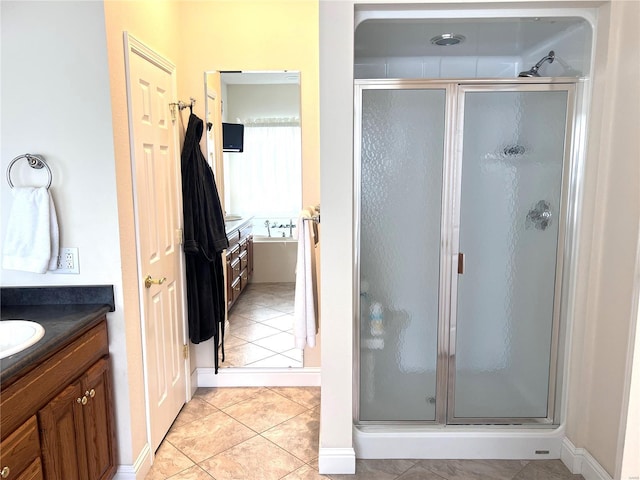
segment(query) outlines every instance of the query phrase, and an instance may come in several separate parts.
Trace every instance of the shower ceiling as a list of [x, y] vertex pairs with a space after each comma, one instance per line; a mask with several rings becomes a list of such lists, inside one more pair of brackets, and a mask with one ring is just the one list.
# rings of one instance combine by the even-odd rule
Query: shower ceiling
[[443, 49], [431, 43], [430, 39], [437, 35], [454, 32], [467, 37], [464, 42], [446, 49], [446, 56], [506, 56], [519, 55], [565, 33], [586, 24], [585, 19], [573, 17], [546, 17], [542, 18], [476, 19], [405, 19], [371, 20], [363, 22], [357, 27], [355, 35], [355, 57], [393, 57], [443, 55]]

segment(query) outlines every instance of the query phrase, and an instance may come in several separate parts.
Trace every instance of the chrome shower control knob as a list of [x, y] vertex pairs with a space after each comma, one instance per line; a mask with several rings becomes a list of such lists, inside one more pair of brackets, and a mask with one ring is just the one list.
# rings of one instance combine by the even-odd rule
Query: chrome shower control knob
[[551, 220], [552, 216], [551, 208], [550, 204], [546, 201], [540, 200], [533, 209], [528, 212], [526, 219], [527, 226], [533, 225], [537, 229], [541, 230], [545, 230], [548, 226]]

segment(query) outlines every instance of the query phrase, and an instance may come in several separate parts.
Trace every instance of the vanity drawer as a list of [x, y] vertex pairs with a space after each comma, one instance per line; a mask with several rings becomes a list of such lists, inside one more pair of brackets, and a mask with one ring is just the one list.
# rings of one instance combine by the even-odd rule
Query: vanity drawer
[[6, 438], [0, 445], [0, 472], [3, 472], [3, 479], [16, 479], [24, 471], [34, 463], [40, 465], [40, 446], [37, 419], [35, 415], [31, 417], [13, 433]]
[[240, 271], [246, 270], [248, 265], [248, 253], [245, 249], [240, 253], [239, 257], [240, 263]]
[[236, 278], [231, 287], [232, 291], [232, 298], [231, 303], [235, 302], [236, 300], [239, 296], [241, 292], [241, 278]]
[[230, 255], [230, 260], [232, 264], [238, 258], [240, 251], [240, 246], [238, 243], [231, 248], [229, 254], [227, 255]]
[[241, 270], [240, 261], [241, 260], [237, 259], [231, 263], [231, 277], [232, 281], [236, 281], [235, 280], [239, 275]]
[[240, 275], [240, 291], [244, 290], [248, 284], [248, 273], [247, 269], [243, 269]]

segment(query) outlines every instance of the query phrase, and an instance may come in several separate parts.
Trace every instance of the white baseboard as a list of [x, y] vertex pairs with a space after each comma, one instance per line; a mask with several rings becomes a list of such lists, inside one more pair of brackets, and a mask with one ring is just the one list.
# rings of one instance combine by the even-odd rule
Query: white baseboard
[[356, 464], [355, 465], [356, 459], [354, 448], [320, 448], [319, 451], [318, 466], [320, 474], [355, 474]]
[[145, 444], [133, 465], [119, 465], [116, 473], [113, 480], [143, 480], [149, 471], [151, 466], [151, 452], [149, 444]]
[[293, 369], [273, 368], [255, 368], [243, 367], [241, 368], [219, 368], [217, 376], [213, 368], [197, 368], [195, 373], [196, 375], [196, 383], [191, 383], [200, 387], [223, 387], [278, 386], [321, 386], [320, 367], [297, 368]]
[[570, 471], [574, 474], [581, 474], [587, 480], [612, 480], [612, 478], [591, 454], [585, 448], [577, 448], [569, 439], [565, 437], [562, 444], [561, 459]]

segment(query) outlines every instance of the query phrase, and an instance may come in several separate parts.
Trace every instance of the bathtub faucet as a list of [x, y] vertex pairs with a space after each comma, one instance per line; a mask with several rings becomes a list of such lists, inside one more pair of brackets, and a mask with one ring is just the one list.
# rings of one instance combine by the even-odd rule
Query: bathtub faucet
[[267, 219], [264, 223], [264, 224], [267, 228], [268, 233], [268, 237], [271, 237], [270, 226], [269, 220]]

